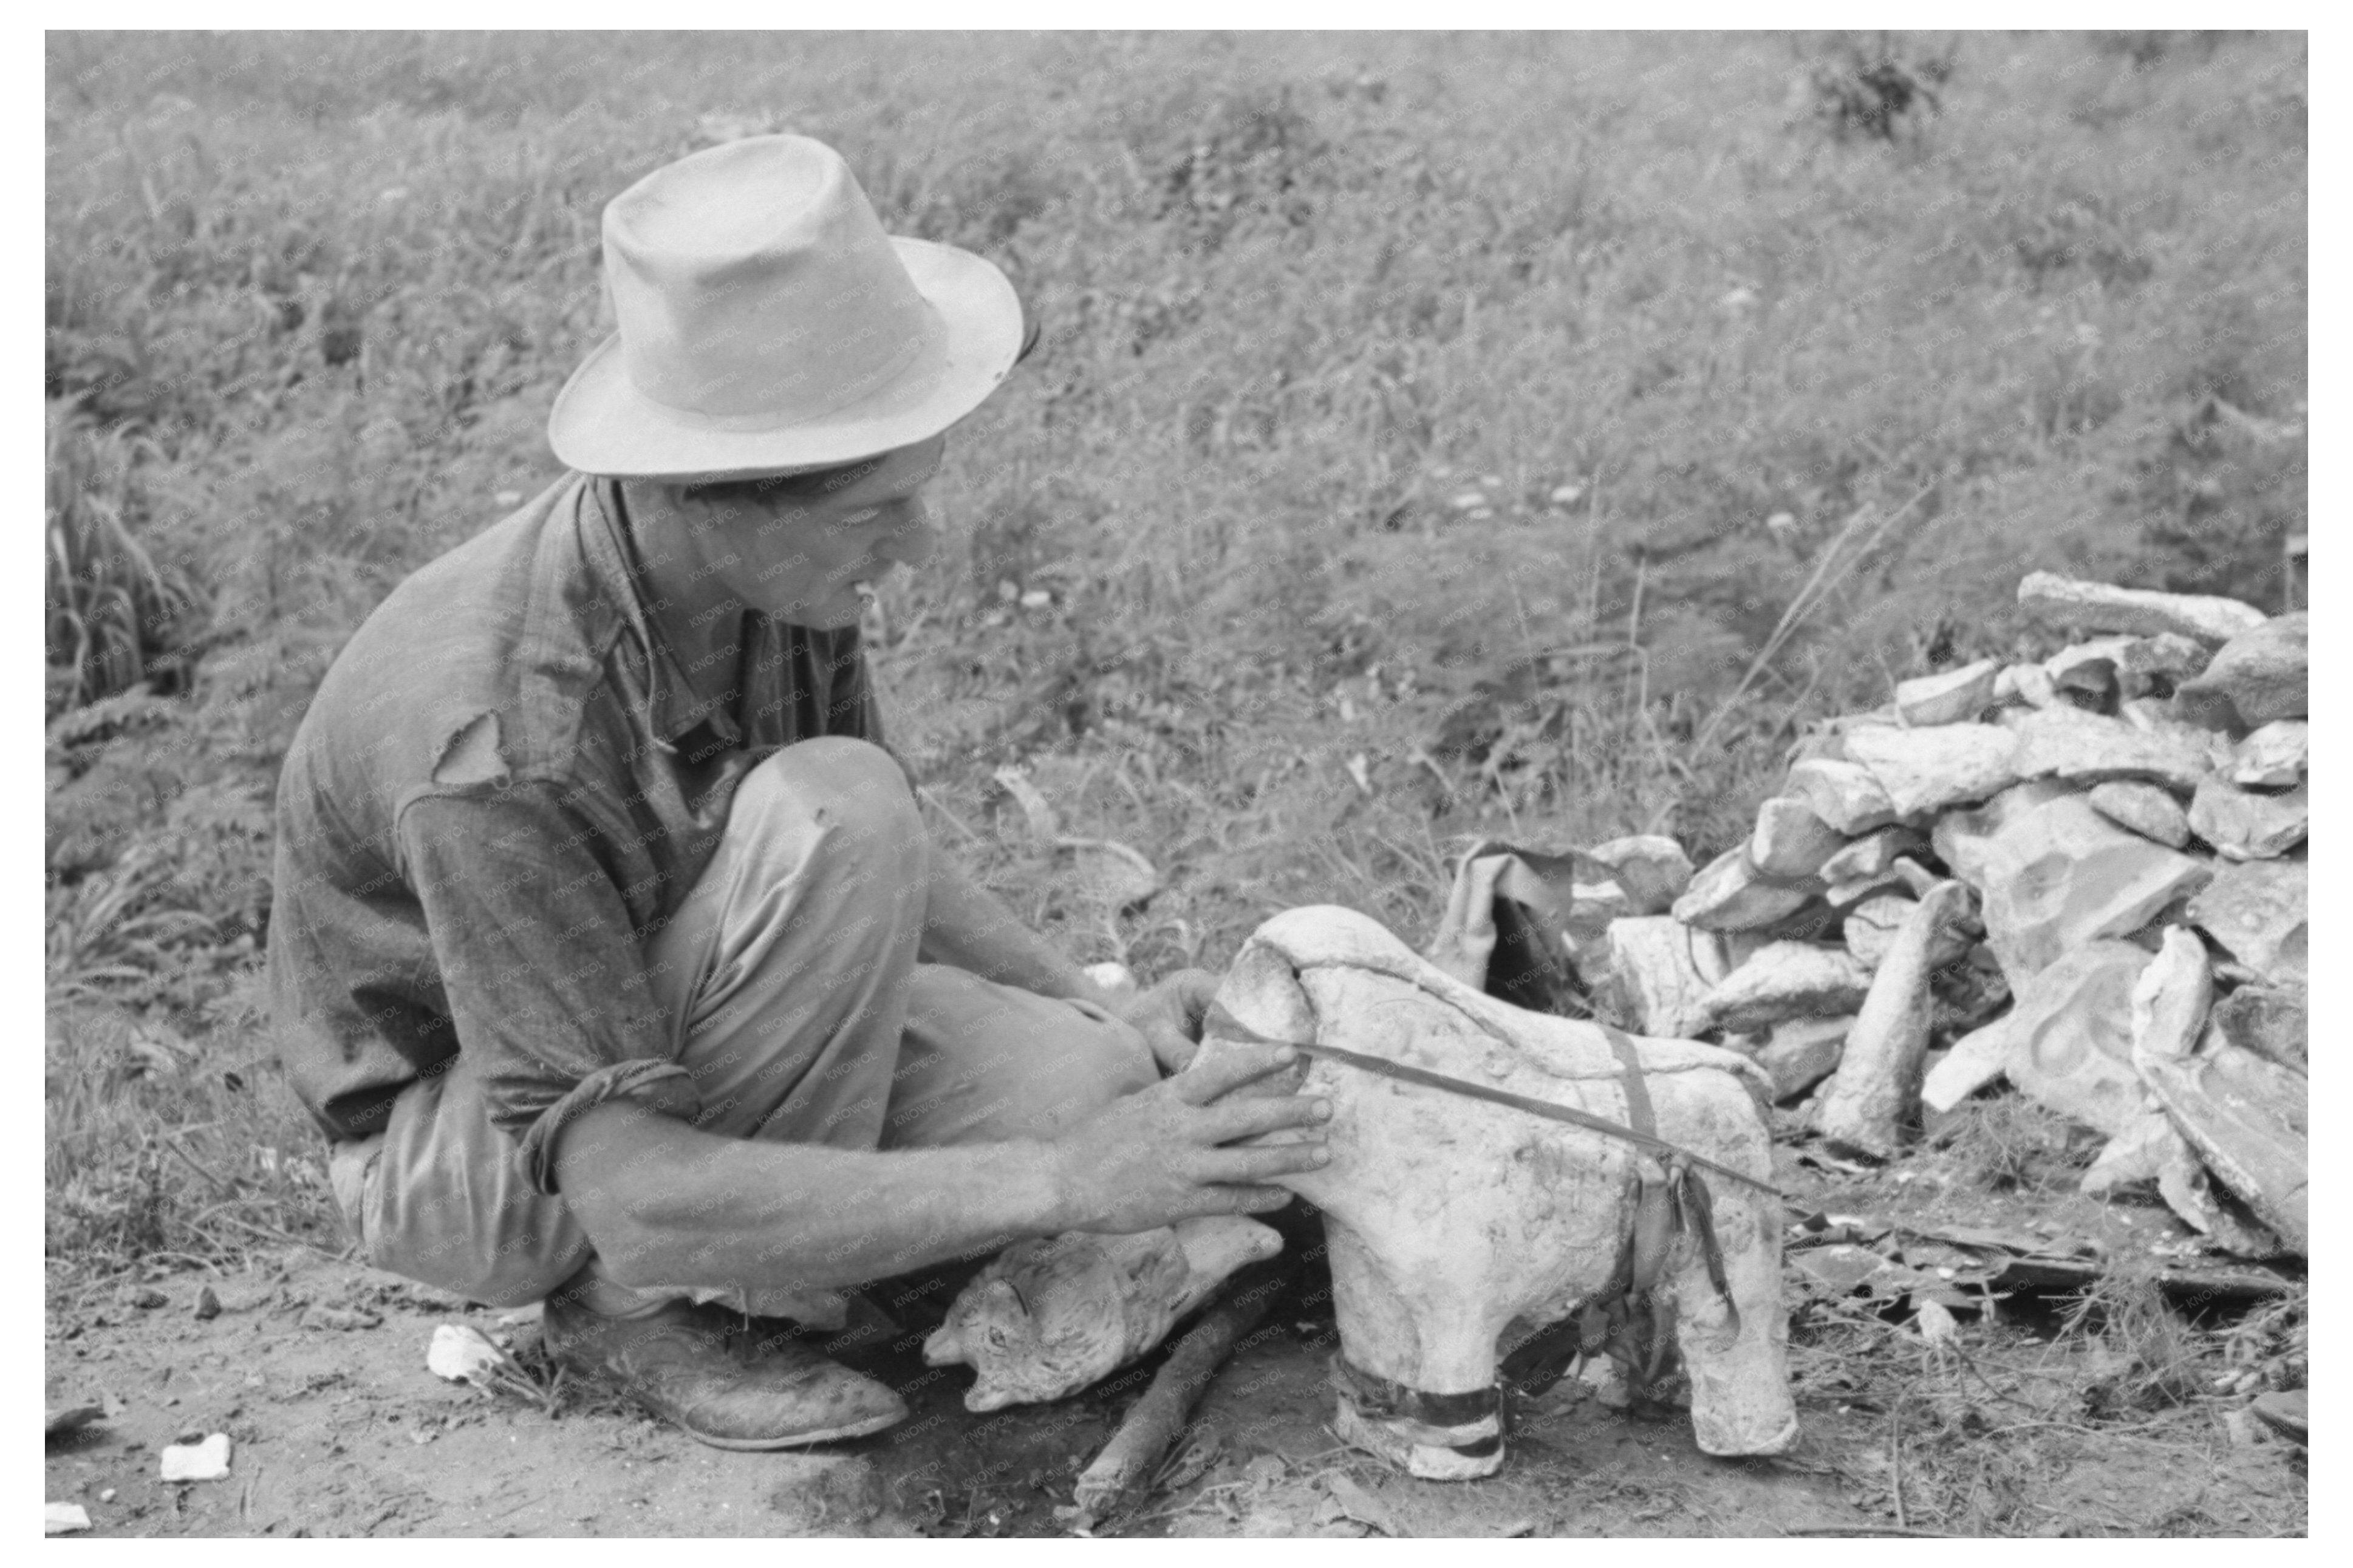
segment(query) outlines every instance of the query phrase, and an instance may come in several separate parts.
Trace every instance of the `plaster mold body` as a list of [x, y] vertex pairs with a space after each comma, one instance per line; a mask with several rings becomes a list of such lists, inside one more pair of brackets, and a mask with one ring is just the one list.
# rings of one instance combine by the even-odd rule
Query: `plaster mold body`
[[[1655, 1158], [1620, 1139], [1327, 1059], [1308, 1057], [1287, 1079], [1332, 1100], [1329, 1166], [1282, 1180], [1324, 1210], [1342, 1345], [1338, 1432], [1430, 1479], [1492, 1475], [1503, 1459], [1497, 1393], [1499, 1337], [1556, 1321], [1607, 1295], [1631, 1243], [1641, 1169], [1660, 1173]], [[1204, 1060], [1247, 1035], [1339, 1047], [1630, 1123], [1621, 1060], [1598, 1026], [1510, 1007], [1435, 969], [1366, 916], [1332, 907], [1285, 912], [1259, 928], [1229, 971], [1203, 1040]], [[1671, 1302], [1700, 1447], [1716, 1455], [1779, 1453], [1796, 1438], [1779, 1279], [1782, 1206], [1769, 1193], [1704, 1172], [1737, 1326], [1690, 1235], [1677, 1234], [1667, 1249], [1656, 1299]], [[1771, 1180], [1764, 1074], [1744, 1058], [1695, 1042], [1631, 1037], [1660, 1138], [1763, 1181]], [[1422, 1420], [1363, 1396], [1350, 1370], [1417, 1394]]]

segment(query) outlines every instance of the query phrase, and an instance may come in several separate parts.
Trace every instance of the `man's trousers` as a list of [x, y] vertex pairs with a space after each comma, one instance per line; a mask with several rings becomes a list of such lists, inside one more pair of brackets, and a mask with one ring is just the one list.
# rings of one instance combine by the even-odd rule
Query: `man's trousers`
[[[1053, 1137], [1113, 1099], [1153, 1083], [1158, 1073], [1140, 1037], [1090, 1004], [1051, 1000], [916, 959], [932, 855], [915, 805], [896, 763], [867, 742], [828, 737], [788, 745], [753, 769], [739, 786], [717, 851], [673, 920], [647, 944], [655, 991], [671, 1012], [674, 1058], [692, 1074], [702, 1101], [696, 1125], [720, 1135], [866, 1151]], [[449, 1067], [401, 1092], [384, 1135], [336, 1148], [331, 1175], [366, 1262], [493, 1307], [539, 1300], [592, 1262], [594, 1249], [561, 1199], [531, 1190], [509, 1138], [488, 1121], [479, 1079], [461, 1050]], [[709, 1287], [657, 1293], [729, 1300], [756, 1313], [838, 1325], [844, 1301], [835, 1290], [727, 1290]]]

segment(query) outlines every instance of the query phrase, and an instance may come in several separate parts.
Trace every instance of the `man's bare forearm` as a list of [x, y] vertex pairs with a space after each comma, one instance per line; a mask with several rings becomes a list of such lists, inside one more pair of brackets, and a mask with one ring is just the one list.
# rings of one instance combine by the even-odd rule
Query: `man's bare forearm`
[[1081, 967], [1020, 922], [998, 899], [970, 879], [944, 850], [936, 848], [932, 856], [927, 910], [920, 953], [928, 962], [945, 963], [987, 979], [1050, 997], [1103, 1001], [1100, 990], [1088, 980]]
[[934, 1150], [865, 1152], [721, 1137], [628, 1101], [609, 1101], [583, 1114], [560, 1134], [554, 1166], [560, 1187], [610, 1273], [631, 1286], [818, 1288], [863, 1283], [943, 1260], [996, 1249], [1014, 1239], [1057, 1231], [1064, 1205], [1052, 1152], [1042, 1142], [1007, 1142]]

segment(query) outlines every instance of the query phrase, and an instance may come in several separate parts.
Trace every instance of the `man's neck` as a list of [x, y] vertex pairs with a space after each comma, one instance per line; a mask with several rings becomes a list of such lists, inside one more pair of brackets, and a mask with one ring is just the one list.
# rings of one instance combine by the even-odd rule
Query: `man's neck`
[[725, 586], [720, 574], [697, 570], [701, 560], [660, 488], [621, 480], [616, 484], [621, 497], [622, 523], [636, 551], [649, 622], [688, 685], [695, 708], [729, 706], [733, 699], [746, 608]]

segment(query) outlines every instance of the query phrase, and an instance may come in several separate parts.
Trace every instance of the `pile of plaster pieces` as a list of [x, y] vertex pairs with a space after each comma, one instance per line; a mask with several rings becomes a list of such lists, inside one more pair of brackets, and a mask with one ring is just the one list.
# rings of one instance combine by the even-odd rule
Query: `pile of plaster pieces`
[[1942, 1113], [1998, 1079], [2109, 1138], [2081, 1185], [2094, 1195], [2147, 1185], [2214, 1248], [2251, 1258], [2306, 1253], [2307, 616], [2269, 616], [2236, 600], [2129, 590], [2035, 573], [2020, 584], [2019, 604], [2039, 624], [2084, 638], [2041, 663], [1983, 662], [1901, 683], [1887, 707], [1814, 725], [1791, 750], [1785, 784], [1761, 808], [1750, 840], [1695, 872], [1672, 838], [1623, 839], [1576, 858], [1609, 868], [1609, 880], [1577, 884], [1564, 939], [1580, 978], [1610, 1021], [1642, 1035], [1715, 1039], [1753, 1058], [1835, 1155], [1887, 1160], [1924, 1107]]

